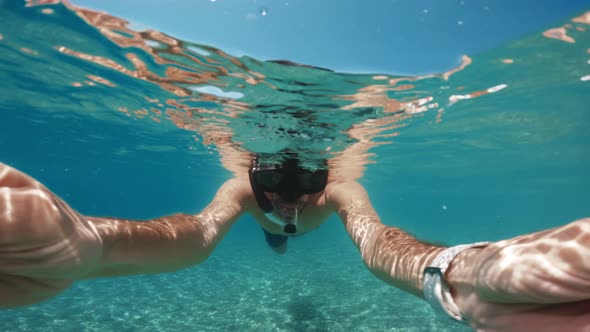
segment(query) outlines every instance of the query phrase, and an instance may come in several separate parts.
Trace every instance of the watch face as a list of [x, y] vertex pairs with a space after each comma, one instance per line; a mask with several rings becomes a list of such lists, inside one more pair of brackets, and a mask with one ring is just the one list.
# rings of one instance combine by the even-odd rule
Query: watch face
[[442, 272], [440, 268], [439, 267], [429, 266], [424, 269], [424, 274], [435, 275], [437, 275], [442, 276]]

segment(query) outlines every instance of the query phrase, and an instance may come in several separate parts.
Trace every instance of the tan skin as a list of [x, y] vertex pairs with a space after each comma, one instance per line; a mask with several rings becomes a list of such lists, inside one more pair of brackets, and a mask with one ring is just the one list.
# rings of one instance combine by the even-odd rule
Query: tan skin
[[[230, 179], [222, 185], [209, 205], [197, 215], [180, 214], [141, 222], [127, 220], [83, 216], [75, 211], [36, 180], [4, 164], [0, 164], [0, 306], [5, 308], [35, 304], [57, 295], [78, 280], [89, 278], [174, 271], [203, 262], [208, 257], [230, 228], [244, 212], [251, 213], [268, 232], [281, 234], [280, 227], [267, 220], [258, 208], [247, 180], [240, 178]], [[464, 251], [453, 262], [446, 276], [452, 288], [455, 300], [472, 327], [484, 331], [553, 331], [565, 328], [569, 331], [587, 331], [590, 325], [590, 219], [581, 219], [567, 225], [494, 243], [486, 247]], [[420, 242], [398, 228], [382, 224], [363, 187], [355, 182], [331, 181], [323, 192], [304, 198], [306, 206], [299, 218], [299, 232], [306, 232], [316, 228], [334, 212], [338, 214], [368, 268], [380, 279], [422, 298], [422, 270], [443, 248]]]

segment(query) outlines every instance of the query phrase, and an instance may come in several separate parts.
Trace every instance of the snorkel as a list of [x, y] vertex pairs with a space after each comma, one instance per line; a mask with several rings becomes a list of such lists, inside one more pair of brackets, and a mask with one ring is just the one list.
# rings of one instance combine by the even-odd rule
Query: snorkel
[[[278, 212], [281, 210], [273, 209], [273, 211], [264, 213], [266, 218], [267, 218], [276, 224], [283, 227], [283, 231], [288, 234], [293, 234], [297, 232], [298, 212], [299, 209], [296, 207], [294, 208], [285, 208], [290, 211], [284, 211]], [[280, 217], [275, 214], [280, 212], [281, 216]]]
[[[300, 211], [304, 206], [305, 201], [301, 202], [300, 197], [322, 191], [325, 187], [327, 180], [327, 169], [312, 171], [301, 168], [298, 160], [295, 155], [290, 155], [280, 163], [270, 163], [266, 164], [260, 161], [260, 156], [256, 155], [249, 171], [249, 178], [256, 201], [268, 219], [274, 223], [282, 227], [284, 232], [288, 234], [293, 234], [297, 232], [298, 218]], [[272, 202], [265, 194], [265, 192], [273, 193], [273, 197]]]

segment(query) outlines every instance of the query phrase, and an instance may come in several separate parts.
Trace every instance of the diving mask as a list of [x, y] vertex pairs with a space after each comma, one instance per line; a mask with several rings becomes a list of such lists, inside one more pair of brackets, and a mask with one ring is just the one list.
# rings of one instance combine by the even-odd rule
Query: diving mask
[[[283, 227], [285, 233], [292, 234], [297, 232], [297, 226], [298, 216], [300, 209], [299, 207], [287, 207], [282, 204], [276, 204], [278, 198], [283, 201], [288, 203], [295, 202], [300, 196], [314, 194], [323, 191], [327, 183], [328, 169], [320, 169], [313, 171], [300, 167], [298, 159], [294, 158], [289, 158], [280, 164], [262, 164], [257, 156], [249, 172], [250, 182], [259, 207], [265, 212], [265, 216], [274, 223]], [[275, 205], [265, 196], [264, 192], [268, 192], [279, 196], [274, 199]]]

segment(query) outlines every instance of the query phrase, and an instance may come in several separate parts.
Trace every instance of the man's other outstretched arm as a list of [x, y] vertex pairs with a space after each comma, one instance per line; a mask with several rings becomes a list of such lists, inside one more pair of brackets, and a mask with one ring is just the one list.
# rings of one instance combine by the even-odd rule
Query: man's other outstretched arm
[[[464, 250], [449, 262], [450, 266], [444, 275], [456, 307], [452, 314], [457, 314], [476, 330], [495, 331], [556, 331], [564, 328], [569, 331], [590, 331], [590, 237], [590, 218], [585, 218], [551, 229], [544, 230]], [[331, 184], [326, 191], [328, 201], [338, 212], [349, 234], [361, 252], [364, 262], [375, 275], [395, 286], [423, 298], [423, 272], [445, 248], [422, 243], [398, 228], [383, 225], [371, 205], [365, 190], [357, 183]], [[445, 310], [450, 314], [447, 297]]]
[[328, 201], [333, 204], [352, 240], [360, 251], [364, 262], [371, 272], [381, 279], [401, 289], [422, 298], [422, 276], [424, 269], [444, 248], [424, 243], [419, 241], [399, 228], [384, 225], [375, 211], [364, 188], [356, 182], [347, 182], [345, 183], [333, 183], [327, 189]]
[[87, 277], [95, 277], [166, 272], [176, 270], [200, 263], [206, 260], [234, 223], [238, 219], [245, 209], [246, 201], [249, 196], [249, 187], [236, 178], [227, 181], [220, 187], [211, 203], [199, 213], [194, 215], [184, 214], [178, 214], [145, 221], [135, 221], [112, 218], [87, 217], [90, 222], [94, 224], [103, 242], [103, 251], [101, 267]]
[[231, 179], [221, 186], [211, 203], [198, 215], [176, 215], [145, 221], [133, 221], [110, 218], [87, 217], [76, 211], [37, 180], [7, 165], [0, 163], [0, 308], [27, 305], [40, 302], [57, 295], [80, 279], [105, 276], [152, 273], [171, 271], [199, 263], [206, 259], [244, 210], [251, 193], [248, 182], [240, 179]]

